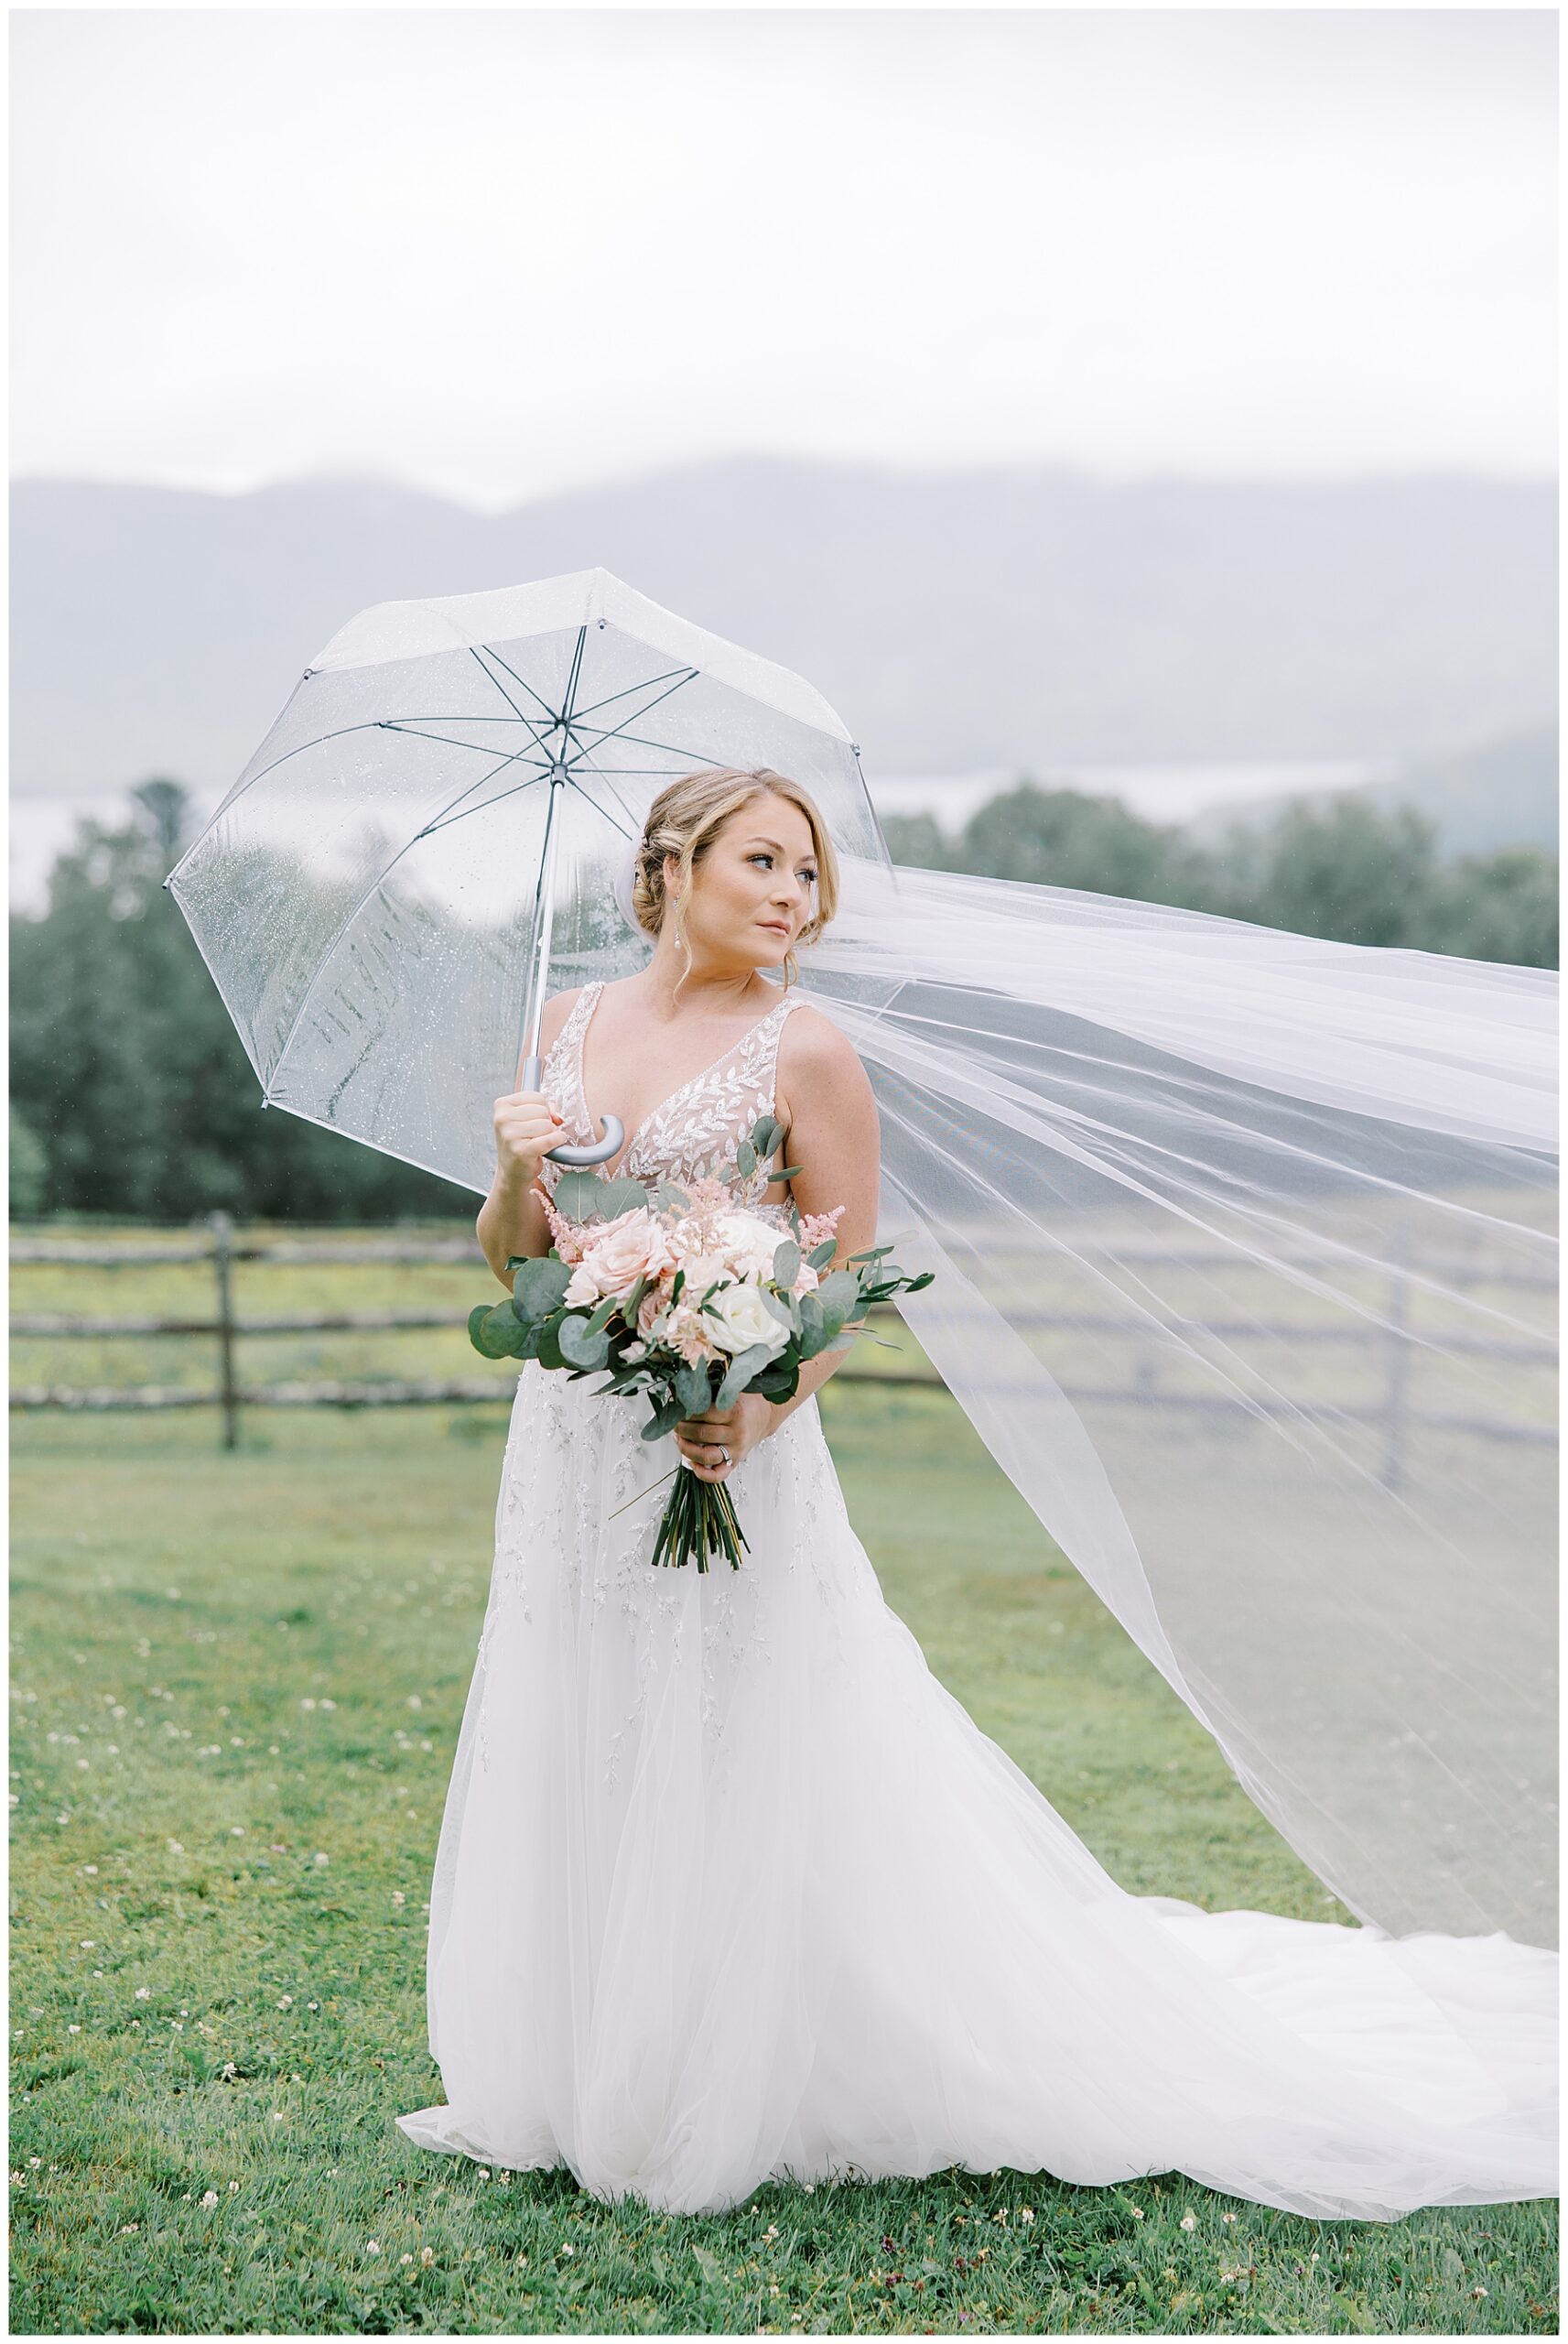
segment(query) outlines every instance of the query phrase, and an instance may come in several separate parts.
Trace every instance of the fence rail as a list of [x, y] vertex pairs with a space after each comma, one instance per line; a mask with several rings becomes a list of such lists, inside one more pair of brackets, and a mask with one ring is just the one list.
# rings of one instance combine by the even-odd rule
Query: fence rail
[[[369, 1240], [357, 1243], [236, 1237], [228, 1215], [215, 1213], [204, 1238], [147, 1246], [118, 1240], [105, 1246], [26, 1238], [12, 1241], [10, 1263], [104, 1270], [207, 1264], [213, 1272], [214, 1315], [69, 1316], [17, 1312], [10, 1321], [14, 1335], [42, 1339], [200, 1338], [217, 1345], [215, 1385], [73, 1386], [11, 1384], [12, 1411], [137, 1412], [216, 1407], [224, 1448], [237, 1446], [241, 1414], [245, 1408], [330, 1406], [348, 1409], [505, 1403], [513, 1388], [505, 1378], [321, 1380], [249, 1384], [239, 1380], [236, 1347], [257, 1338], [300, 1335], [452, 1329], [451, 1310], [374, 1309], [240, 1317], [233, 1305], [232, 1268], [240, 1262], [288, 1266], [478, 1266], [470, 1239]], [[1382, 1481], [1391, 1490], [1401, 1486], [1405, 1441], [1411, 1427], [1463, 1432], [1505, 1441], [1547, 1444], [1556, 1438], [1554, 1426], [1417, 1405], [1410, 1394], [1412, 1346], [1404, 1335], [1407, 1279], [1412, 1274], [1440, 1275], [1451, 1282], [1551, 1290], [1552, 1279], [1465, 1256], [1397, 1259], [1385, 1324], [1270, 1325], [1246, 1318], [1205, 1323], [1224, 1340], [1267, 1338], [1294, 1346], [1351, 1342], [1384, 1354], [1384, 1389], [1377, 1397], [1335, 1404], [1336, 1417], [1383, 1427]], [[1074, 1403], [1140, 1403], [1183, 1414], [1232, 1409], [1237, 1396], [1180, 1390], [1158, 1383], [1152, 1356], [1134, 1386], [1072, 1387]], [[1550, 1365], [1556, 1352], [1551, 1337], [1508, 1340], [1456, 1335], [1443, 1338], [1442, 1351], [1521, 1364]], [[1236, 1256], [1212, 1245], [1172, 1249], [1133, 1241], [1119, 1249], [1119, 1258], [1184, 1268], [1235, 1267]], [[867, 1364], [849, 1380], [886, 1387], [942, 1388], [935, 1373]], [[1126, 1334], [1128, 1322], [1113, 1316], [1075, 1316], [1069, 1323], [1074, 1335]], [[1291, 1418], [1300, 1407], [1286, 1398], [1248, 1394], [1244, 1405], [1260, 1419]], [[1064, 1323], [1044, 1310], [1013, 1315], [1018, 1325], [1042, 1329]], [[1332, 1258], [1302, 1250], [1287, 1257], [1307, 1267]], [[887, 1306], [872, 1317], [896, 1316]]]

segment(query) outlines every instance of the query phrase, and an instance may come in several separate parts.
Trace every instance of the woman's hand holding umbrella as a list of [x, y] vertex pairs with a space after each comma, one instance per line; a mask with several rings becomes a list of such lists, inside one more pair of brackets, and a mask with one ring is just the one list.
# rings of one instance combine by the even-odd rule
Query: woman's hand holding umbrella
[[492, 1119], [496, 1136], [498, 1170], [508, 1188], [527, 1188], [538, 1178], [541, 1160], [551, 1153], [563, 1127], [563, 1119], [544, 1095], [535, 1090], [521, 1090], [496, 1099]]

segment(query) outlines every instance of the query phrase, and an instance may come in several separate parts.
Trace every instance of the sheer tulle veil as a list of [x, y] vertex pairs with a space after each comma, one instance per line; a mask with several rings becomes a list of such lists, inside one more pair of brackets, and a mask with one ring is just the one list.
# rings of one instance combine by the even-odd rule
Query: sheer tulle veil
[[847, 855], [839, 916], [800, 961], [799, 983], [855, 1044], [878, 1097], [883, 1151], [883, 1230], [905, 1262], [940, 1274], [904, 1310], [929, 1359], [1046, 1530], [1217, 1741], [1247, 1792], [1312, 1868], [1363, 1919], [1392, 1931], [1506, 1932], [1531, 1944], [1555, 1943], [1554, 1435], [1555, 974], [1546, 971], [1324, 941], [1167, 906], [936, 871], [911, 871]]

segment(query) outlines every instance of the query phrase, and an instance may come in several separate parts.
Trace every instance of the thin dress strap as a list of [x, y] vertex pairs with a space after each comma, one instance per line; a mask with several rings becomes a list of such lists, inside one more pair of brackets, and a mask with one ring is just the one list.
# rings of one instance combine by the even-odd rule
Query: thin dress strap
[[795, 989], [791, 987], [772, 1015], [776, 1021], [773, 1027], [764, 1076], [767, 1111], [776, 1113], [777, 1061], [780, 1038], [789, 1015], [802, 1004], [803, 996]]

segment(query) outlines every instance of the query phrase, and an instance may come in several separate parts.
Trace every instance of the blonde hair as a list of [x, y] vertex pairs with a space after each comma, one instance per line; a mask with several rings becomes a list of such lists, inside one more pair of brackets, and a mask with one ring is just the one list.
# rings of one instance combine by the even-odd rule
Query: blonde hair
[[[679, 858], [681, 881], [674, 908], [674, 931], [690, 970], [691, 955], [682, 919], [694, 871], [730, 817], [755, 800], [770, 796], [784, 798], [799, 808], [810, 829], [816, 864], [816, 907], [796, 940], [804, 947], [816, 941], [836, 912], [838, 888], [838, 863], [827, 826], [813, 799], [801, 784], [772, 769], [710, 768], [692, 772], [668, 784], [653, 801], [636, 852], [631, 900], [638, 924], [649, 935], [660, 935], [671, 904], [663, 867], [666, 854]], [[794, 950], [785, 956], [786, 985], [795, 980]]]

